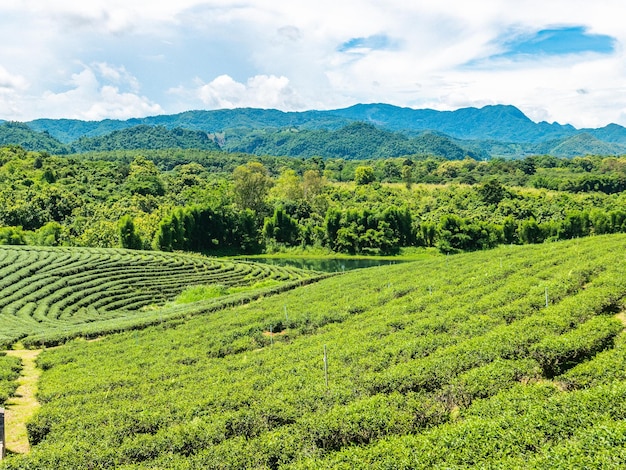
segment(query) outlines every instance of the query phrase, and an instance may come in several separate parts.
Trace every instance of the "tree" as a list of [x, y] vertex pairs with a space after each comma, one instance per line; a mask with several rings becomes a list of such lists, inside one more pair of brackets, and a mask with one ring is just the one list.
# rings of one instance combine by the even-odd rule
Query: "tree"
[[485, 203], [490, 204], [498, 204], [501, 200], [505, 198], [507, 194], [506, 188], [496, 179], [492, 178], [486, 182], [481, 185], [477, 190], [479, 194]]
[[281, 201], [297, 201], [303, 199], [303, 186], [298, 176], [294, 170], [290, 169], [286, 169], [281, 173], [271, 191], [272, 195]]
[[412, 186], [413, 180], [413, 165], [403, 165], [401, 171], [402, 179], [405, 184], [406, 188], [410, 190]]
[[243, 209], [250, 209], [256, 213], [258, 218], [262, 214], [265, 206], [265, 199], [272, 185], [272, 181], [266, 168], [260, 162], [248, 162], [247, 164], [236, 167], [233, 173], [233, 189], [235, 202]]
[[133, 194], [160, 196], [164, 195], [165, 191], [165, 186], [160, 176], [160, 172], [154, 163], [141, 156], [137, 156], [131, 164], [129, 174], [126, 180], [126, 185], [129, 191]]
[[274, 212], [273, 217], [265, 219], [263, 230], [263, 234], [265, 238], [290, 246], [296, 245], [298, 242], [300, 230], [297, 221], [284, 212], [282, 208], [277, 208]]
[[355, 180], [356, 184], [361, 185], [365, 185], [371, 183], [375, 181], [375, 176], [374, 169], [370, 166], [358, 166], [355, 170]]
[[320, 174], [319, 170], [306, 170], [303, 176], [303, 193], [304, 199], [310, 202], [317, 196], [321, 194], [324, 189], [326, 182], [324, 178]]
[[120, 246], [123, 248], [134, 249], [141, 249], [143, 245], [140, 236], [136, 232], [134, 223], [132, 218], [129, 214], [121, 218], [118, 225], [119, 231]]
[[530, 219], [522, 221], [519, 227], [519, 238], [522, 243], [527, 244], [539, 243], [543, 242], [545, 238], [545, 234], [541, 228], [537, 223], [534, 218], [530, 218]]
[[19, 227], [0, 227], [0, 245], [26, 245], [26, 241], [22, 227], [18, 226]]

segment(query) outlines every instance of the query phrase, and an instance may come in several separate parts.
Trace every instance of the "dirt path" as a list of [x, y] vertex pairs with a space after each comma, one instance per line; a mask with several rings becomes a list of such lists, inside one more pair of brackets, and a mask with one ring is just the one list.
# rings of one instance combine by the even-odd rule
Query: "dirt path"
[[18, 357], [22, 360], [23, 367], [21, 375], [17, 381], [18, 385], [15, 395], [6, 402], [5, 409], [5, 417], [6, 447], [7, 451], [15, 453], [29, 453], [30, 447], [26, 430], [26, 423], [40, 406], [36, 398], [38, 380], [42, 371], [36, 367], [35, 360], [42, 350], [11, 350], [6, 351], [7, 355]]

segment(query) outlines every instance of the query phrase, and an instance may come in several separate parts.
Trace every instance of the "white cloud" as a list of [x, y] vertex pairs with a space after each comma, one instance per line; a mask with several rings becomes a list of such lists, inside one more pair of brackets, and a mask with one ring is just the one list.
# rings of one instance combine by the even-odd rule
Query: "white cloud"
[[7, 69], [0, 65], [0, 92], [13, 92], [26, 89], [28, 85], [24, 77], [17, 75], [11, 74]]
[[[461, 106], [501, 103], [517, 105], [534, 119], [556, 120], [581, 126], [602, 125], [615, 121], [626, 125], [626, 98], [622, 99], [626, 77], [623, 19], [626, 5], [622, 0], [518, 0], [487, 0], [471, 3], [459, 0], [426, 0], [414, 3], [403, 0], [321, 0], [307, 3], [282, 0], [178, 0], [174, 2], [147, 0], [54, 0], [4, 0], [0, 5], [0, 25], [5, 37], [0, 53], [0, 119], [34, 115], [112, 117], [182, 111], [181, 107], [274, 107], [286, 110], [335, 108], [361, 102], [387, 102], [404, 106], [452, 109]], [[581, 56], [563, 61], [490, 62], [482, 69], [467, 66], [503, 52], [503, 38], [508, 31], [530, 33], [561, 26], [586, 27], [590, 34], [610, 35], [618, 40], [615, 53], [605, 57]], [[394, 47], [372, 47], [367, 38], [389, 38]], [[210, 81], [189, 85], [195, 77], [218, 77]], [[77, 64], [89, 64], [67, 83]]]
[[240, 107], [275, 108], [286, 110], [302, 109], [303, 105], [297, 93], [291, 87], [288, 79], [283, 76], [279, 77], [272, 75], [259, 75], [249, 78], [246, 83], [238, 82], [228, 75], [222, 75], [207, 83], [198, 83], [196, 87], [191, 89], [179, 88], [170, 90], [173, 94], [201, 101], [204, 106], [209, 109], [233, 108]]
[[3, 114], [4, 119], [27, 120], [43, 117], [52, 118], [71, 118], [87, 120], [99, 120], [107, 118], [124, 119], [149, 115], [161, 114], [165, 111], [158, 105], [136, 92], [138, 84], [135, 78], [131, 76], [122, 68], [116, 68], [106, 64], [95, 64], [91, 66], [84, 66], [81, 71], [73, 74], [68, 84], [68, 89], [60, 92], [46, 91], [40, 95], [26, 94], [10, 96], [10, 101], [0, 93], [0, 106], [7, 108]]

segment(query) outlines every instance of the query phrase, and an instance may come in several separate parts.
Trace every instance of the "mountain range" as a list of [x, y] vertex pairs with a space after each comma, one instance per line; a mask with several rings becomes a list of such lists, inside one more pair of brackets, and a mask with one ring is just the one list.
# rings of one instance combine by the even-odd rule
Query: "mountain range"
[[509, 105], [498, 105], [449, 111], [403, 108], [385, 104], [358, 104], [347, 108], [323, 111], [284, 112], [276, 110], [247, 108], [209, 111], [187, 111], [183, 113], [125, 120], [86, 121], [65, 119], [40, 119], [24, 123], [6, 122], [0, 125], [0, 145], [17, 144], [31, 150], [43, 150], [53, 153], [63, 153], [144, 148], [196, 148], [208, 150], [219, 149], [257, 154], [305, 157], [316, 155], [357, 159], [426, 154], [455, 159], [471, 156], [475, 158], [505, 157], [517, 158], [533, 154], [549, 154], [562, 157], [592, 154], [599, 155], [626, 154], [626, 128], [615, 124], [596, 129], [577, 129], [570, 125], [532, 121], [517, 108]]

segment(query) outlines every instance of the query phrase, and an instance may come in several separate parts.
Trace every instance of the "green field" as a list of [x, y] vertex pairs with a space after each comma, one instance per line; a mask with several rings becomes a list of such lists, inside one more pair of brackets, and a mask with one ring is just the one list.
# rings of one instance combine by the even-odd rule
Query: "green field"
[[[150, 253], [129, 250], [45, 247], [0, 247], [0, 346], [7, 347], [19, 339], [25, 346], [54, 345], [77, 336], [89, 337], [143, 326], [247, 301], [257, 296], [287, 289], [319, 278], [319, 273], [283, 267], [271, 267], [261, 264], [222, 260], [186, 254]], [[182, 292], [194, 286], [220, 286], [222, 294], [191, 306], [173, 303]]]
[[[209, 311], [194, 303], [151, 309], [151, 316], [163, 312], [163, 321], [147, 328], [112, 334], [97, 342], [75, 341], [41, 353], [38, 363], [43, 370], [38, 397], [43, 406], [28, 427], [33, 452], [23, 456], [10, 456], [0, 466], [7, 469], [98, 468], [269, 468], [623, 468], [626, 463], [626, 348], [621, 313], [626, 292], [626, 235], [612, 235], [530, 246], [505, 246], [492, 250], [354, 271], [243, 304]], [[131, 256], [175, 260], [192, 262], [203, 258], [144, 253]], [[99, 256], [126, 258], [129, 252], [99, 250]], [[67, 255], [95, 256], [94, 251], [71, 251]], [[327, 381], [324, 368], [324, 349], [327, 353]], [[64, 321], [63, 313], [49, 322]], [[179, 316], [168, 317], [173, 307]]]

